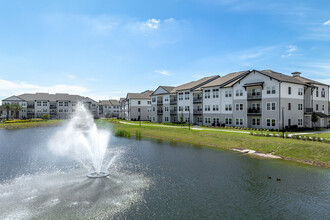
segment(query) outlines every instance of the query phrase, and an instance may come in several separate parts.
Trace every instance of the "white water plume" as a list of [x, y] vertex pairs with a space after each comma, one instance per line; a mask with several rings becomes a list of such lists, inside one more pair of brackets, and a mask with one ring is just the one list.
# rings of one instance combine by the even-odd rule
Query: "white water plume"
[[[55, 133], [49, 140], [48, 147], [53, 154], [60, 156], [67, 156], [71, 157], [82, 164], [87, 170], [92, 171], [96, 171], [98, 172], [108, 168], [111, 164], [104, 164], [104, 160], [107, 153], [107, 149], [109, 141], [110, 136], [110, 132], [106, 130], [99, 129], [94, 122], [93, 117], [90, 113], [84, 106], [82, 103], [78, 103], [74, 117], [62, 128]], [[111, 158], [110, 163], [114, 162]]]

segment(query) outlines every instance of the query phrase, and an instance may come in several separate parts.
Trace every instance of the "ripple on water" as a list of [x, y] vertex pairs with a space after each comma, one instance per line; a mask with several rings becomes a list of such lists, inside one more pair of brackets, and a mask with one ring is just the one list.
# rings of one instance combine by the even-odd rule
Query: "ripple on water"
[[135, 174], [112, 171], [110, 177], [99, 179], [89, 179], [85, 177], [85, 170], [74, 170], [65, 173], [61, 172], [43, 173], [19, 177], [9, 182], [0, 185], [0, 219], [29, 219], [33, 218], [42, 219], [46, 218], [53, 219], [66, 219], [73, 218], [77, 219], [96, 218], [109, 218], [127, 209], [133, 204], [138, 202], [143, 198], [143, 194], [150, 184], [150, 180], [139, 174]]

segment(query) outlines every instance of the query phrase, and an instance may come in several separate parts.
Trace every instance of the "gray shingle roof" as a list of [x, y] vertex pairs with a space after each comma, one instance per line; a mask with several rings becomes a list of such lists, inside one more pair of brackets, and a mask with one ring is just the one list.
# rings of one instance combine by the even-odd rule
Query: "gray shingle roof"
[[186, 90], [196, 90], [208, 83], [220, 77], [217, 75], [215, 76], [213, 76], [205, 77], [201, 79], [194, 81], [189, 82], [185, 84], [178, 86], [171, 90], [171, 93], [176, 93], [177, 91]]
[[248, 73], [250, 72], [248, 71], [242, 71], [238, 72], [230, 73], [226, 75], [225, 75], [214, 80], [208, 83], [203, 86], [202, 87], [202, 88], [209, 87], [220, 86], [224, 86], [231, 82], [236, 81], [236, 79], [242, 78], [244, 76]]
[[150, 97], [153, 92], [154, 91], [148, 90], [146, 91], [145, 91], [141, 93], [127, 93], [127, 97], [130, 99], [150, 99]]
[[33, 101], [37, 100], [44, 101], [68, 101], [77, 102], [87, 98], [88, 97], [85, 97], [77, 95], [72, 95], [65, 93], [58, 93], [54, 94], [44, 93], [33, 93], [35, 94], [29, 93], [23, 93], [25, 94], [18, 95], [18, 97], [24, 100], [29, 101]]
[[119, 101], [117, 100], [100, 100], [99, 103], [99, 105], [103, 105], [104, 106], [105, 105], [110, 106], [114, 106], [119, 105]]

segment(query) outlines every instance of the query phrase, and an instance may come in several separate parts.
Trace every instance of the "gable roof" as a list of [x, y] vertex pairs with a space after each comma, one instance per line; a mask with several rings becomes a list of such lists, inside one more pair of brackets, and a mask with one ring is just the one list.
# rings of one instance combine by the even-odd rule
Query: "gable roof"
[[112, 106], [119, 105], [119, 101], [117, 100], [100, 100], [98, 104], [102, 106]]
[[211, 76], [202, 78], [198, 80], [189, 82], [176, 87], [172, 90], [171, 89], [171, 93], [174, 93], [178, 91], [187, 90], [195, 90], [214, 80], [220, 77], [221, 76], [217, 75], [215, 76]]
[[150, 99], [150, 97], [153, 92], [154, 91], [148, 90], [146, 91], [145, 91], [141, 93], [127, 93], [127, 99]]
[[222, 77], [220, 77], [208, 83], [203, 86], [202, 87], [202, 88], [218, 86], [224, 86], [230, 83], [239, 79], [249, 73], [251, 71], [242, 71], [238, 72], [230, 73], [226, 75], [225, 75]]
[[90, 98], [77, 95], [72, 95], [65, 93], [58, 93], [54, 94], [44, 93], [25, 93], [17, 96], [13, 96], [12, 96], [3, 100], [4, 101], [15, 101], [14, 98], [15, 97], [16, 97], [16, 102], [17, 100], [28, 101], [33, 101], [33, 102], [37, 100], [42, 101], [67, 101], [78, 102], [83, 100], [87, 100], [95, 101], [91, 99]]
[[297, 79], [296, 78], [296, 77], [291, 76], [276, 72], [268, 69], [269, 70], [261, 70], [263, 71], [253, 70], [254, 71], [255, 71], [267, 76], [268, 76], [281, 82], [287, 82], [297, 84], [305, 84], [305, 83]]
[[166, 93], [159, 93], [156, 95], [165, 94], [171, 93], [171, 91], [176, 87], [170, 86], [158, 86], [157, 89], [150, 95], [154, 95], [157, 91], [158, 92], [159, 89], [161, 89], [165, 90]]
[[293, 77], [301, 81], [302, 82], [309, 84], [316, 84], [325, 86], [329, 86], [329, 85], [316, 81], [309, 79], [299, 76], [295, 76], [297, 77]]
[[12, 96], [7, 98], [2, 100], [3, 101], [26, 101], [21, 98], [17, 96]]

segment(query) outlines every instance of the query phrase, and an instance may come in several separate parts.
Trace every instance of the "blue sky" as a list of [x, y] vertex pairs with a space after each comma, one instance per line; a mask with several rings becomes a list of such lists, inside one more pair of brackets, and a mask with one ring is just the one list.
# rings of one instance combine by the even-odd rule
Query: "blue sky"
[[252, 69], [270, 69], [287, 74], [298, 70], [304, 76], [330, 84], [330, 1], [279, 0], [275, 1], [263, 0], [219, 0], [113, 1], [109, 0], [81, 1], [68, 0], [62, 1], [5, 1], [0, 0], [0, 99], [16, 94], [27, 92], [66, 92], [88, 96], [97, 100], [124, 97], [127, 92], [139, 92], [149, 89], [155, 90], [159, 85], [178, 85], [204, 76], [219, 75], [237, 71]]

